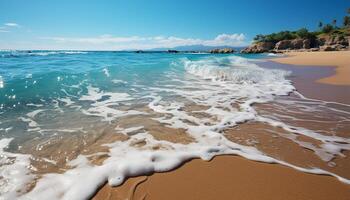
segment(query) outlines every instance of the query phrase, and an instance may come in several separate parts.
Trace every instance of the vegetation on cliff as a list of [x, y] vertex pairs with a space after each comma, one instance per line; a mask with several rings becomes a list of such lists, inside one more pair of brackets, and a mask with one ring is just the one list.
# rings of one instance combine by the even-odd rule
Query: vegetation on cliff
[[342, 25], [338, 26], [337, 20], [333, 19], [331, 23], [325, 24], [323, 22], [319, 22], [318, 26], [318, 30], [309, 32], [306, 28], [302, 28], [296, 31], [283, 31], [275, 33], [264, 35], [260, 34], [255, 37], [253, 44], [246, 48], [241, 51], [241, 53], [257, 53], [272, 52], [276, 53], [280, 52], [293, 50], [302, 51], [327, 51], [348, 50], [350, 41], [350, 7], [346, 16], [343, 19]]
[[350, 36], [350, 7], [347, 12], [348, 12], [346, 16], [344, 16], [342, 25], [341, 26], [337, 26], [337, 20], [333, 20], [332, 23], [324, 24], [323, 22], [319, 22], [319, 26], [318, 24], [319, 29], [317, 31], [313, 31], [311, 32], [307, 29], [306, 28], [302, 28], [296, 31], [281, 31], [281, 32], [264, 35], [260, 34], [255, 37], [254, 40], [255, 43], [262, 42], [269, 42], [276, 43], [283, 40], [304, 39], [308, 39], [313, 40], [317, 38], [321, 38], [325, 36], [340, 37], [345, 37]]

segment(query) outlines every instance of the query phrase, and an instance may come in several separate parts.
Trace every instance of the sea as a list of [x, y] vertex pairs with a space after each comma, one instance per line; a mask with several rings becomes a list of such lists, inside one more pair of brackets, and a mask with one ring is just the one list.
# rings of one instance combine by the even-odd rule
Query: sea
[[[185, 162], [195, 158], [208, 160], [218, 155], [238, 155], [254, 161], [280, 164], [303, 172], [333, 176], [346, 184], [350, 184], [350, 176], [342, 170], [336, 161], [348, 158], [346, 153], [350, 148], [349, 128], [350, 116], [350, 105], [307, 98], [295, 88], [291, 79], [294, 72], [275, 68], [265, 68], [260, 65], [268, 59], [279, 55], [271, 54], [247, 55], [237, 54], [178, 53], [156, 52], [70, 51], [10, 51], [0, 51], [0, 199], [89, 199], [99, 187], [107, 182], [113, 186], [121, 185], [128, 177], [173, 170]], [[306, 149], [308, 154], [312, 155], [315, 162], [310, 161], [310, 157], [300, 155], [300, 161], [295, 161], [282, 152], [294, 151], [293, 147], [301, 152]], [[278, 147], [279, 151], [270, 151], [271, 147]], [[285, 145], [278, 142], [283, 140]]]

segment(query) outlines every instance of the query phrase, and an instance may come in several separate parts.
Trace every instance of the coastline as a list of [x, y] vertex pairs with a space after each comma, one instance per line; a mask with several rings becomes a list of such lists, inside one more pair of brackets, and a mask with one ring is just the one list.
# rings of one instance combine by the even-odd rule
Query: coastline
[[[169, 172], [157, 173], [147, 176], [129, 178], [123, 185], [116, 187], [112, 187], [107, 184], [102, 187], [96, 194], [93, 199], [95, 200], [106, 199], [331, 199], [346, 199], [350, 194], [350, 185], [343, 184], [333, 177], [321, 175], [309, 174], [298, 171], [281, 165], [256, 162], [237, 156], [226, 155], [228, 156], [217, 156], [208, 162], [199, 159], [195, 159], [185, 163], [181, 167]], [[276, 63], [290, 64], [283, 67], [299, 68], [299, 65], [304, 67], [300, 73], [302, 77], [292, 78], [294, 83], [298, 82], [296, 87], [302, 94], [312, 98], [320, 97], [318, 99], [348, 103], [350, 102], [346, 97], [350, 95], [344, 94], [344, 89], [350, 90], [350, 79], [346, 79], [350, 66], [346, 65], [346, 58], [350, 56], [350, 52], [310, 52], [286, 53], [287, 57], [270, 59]], [[336, 98], [332, 98], [335, 94], [339, 94]], [[319, 61], [317, 57], [322, 57]], [[310, 78], [310, 74], [315, 75]], [[314, 67], [319, 65], [321, 68]], [[309, 71], [304, 71], [308, 69], [312, 69]]]
[[271, 69], [281, 69], [292, 72], [291, 76], [287, 78], [292, 81], [294, 86], [298, 92], [306, 98], [330, 102], [334, 102], [346, 104], [350, 104], [350, 87], [347, 85], [339, 85], [322, 83], [317, 80], [322, 80], [328, 77], [336, 76], [337, 77], [335, 69], [337, 67], [333, 65], [328, 66], [310, 65], [301, 65], [285, 64], [278, 62], [273, 59], [269, 60], [259, 64], [261, 67]]
[[312, 66], [335, 66], [335, 74], [328, 77], [320, 78], [317, 82], [326, 84], [337, 85], [342, 86], [340, 85], [350, 86], [350, 51], [334, 51], [324, 52], [318, 51], [320, 52], [291, 52], [285, 53], [286, 57], [274, 58], [270, 60], [285, 64], [301, 65]]

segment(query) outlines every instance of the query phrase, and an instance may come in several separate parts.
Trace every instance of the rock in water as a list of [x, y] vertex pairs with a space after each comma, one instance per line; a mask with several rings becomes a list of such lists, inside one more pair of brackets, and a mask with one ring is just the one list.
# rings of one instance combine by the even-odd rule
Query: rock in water
[[230, 48], [224, 48], [222, 49], [215, 49], [208, 51], [211, 53], [218, 53], [227, 54], [236, 52], [234, 49]]
[[175, 50], [169, 50], [166, 52], [171, 53], [179, 53], [179, 51]]

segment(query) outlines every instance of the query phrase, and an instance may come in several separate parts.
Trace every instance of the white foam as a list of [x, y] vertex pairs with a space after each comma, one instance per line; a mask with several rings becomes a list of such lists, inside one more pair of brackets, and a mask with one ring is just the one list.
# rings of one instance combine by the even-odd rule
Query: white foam
[[68, 107], [74, 104], [75, 102], [70, 99], [71, 98], [65, 97], [67, 98], [59, 98], [58, 100], [66, 104], [64, 105]]
[[[207, 139], [203, 139], [199, 142], [193, 143], [187, 145], [170, 143], [165, 141], [157, 141], [152, 136], [147, 133], [141, 133], [133, 135], [127, 142], [117, 142], [106, 145], [110, 148], [109, 158], [106, 159], [101, 166], [95, 166], [90, 163], [86, 156], [81, 155], [69, 163], [76, 168], [68, 171], [63, 174], [49, 174], [40, 179], [35, 188], [29, 193], [23, 196], [24, 199], [31, 198], [35, 198], [40, 199], [44, 198], [55, 199], [88, 199], [94, 192], [100, 186], [106, 181], [112, 186], [116, 186], [120, 184], [128, 177], [141, 175], [153, 172], [162, 172], [171, 170], [188, 160], [194, 158], [200, 158], [206, 160], [210, 160], [214, 155], [231, 154], [236, 154], [252, 160], [270, 163], [277, 163], [288, 166], [307, 173], [324, 174], [333, 176], [350, 185], [350, 181], [333, 174], [320, 169], [307, 169], [295, 166], [275, 159], [265, 155], [253, 147], [247, 147], [229, 141], [225, 138], [209, 132], [206, 132]], [[170, 148], [155, 151], [151, 150], [153, 145], [161, 145], [166, 148], [168, 146]], [[146, 144], [141, 149], [133, 147], [132, 144], [142, 141]]]
[[13, 138], [5, 138], [0, 140], [0, 170], [1, 174], [0, 175], [0, 199], [16, 199], [19, 193], [25, 193], [27, 184], [33, 180], [34, 176], [30, 174], [31, 169], [30, 160], [30, 155], [11, 153], [3, 150], [8, 147]]
[[[94, 116], [102, 117], [105, 121], [111, 121], [117, 118], [131, 115], [135, 115], [146, 114], [146, 113], [134, 110], [126, 110], [126, 111], [116, 109], [115, 106], [119, 106], [120, 102], [133, 100], [135, 98], [132, 98], [129, 94], [125, 93], [111, 92], [106, 92], [100, 91], [100, 89], [92, 87], [93, 86], [88, 86], [88, 93], [87, 95], [83, 95], [79, 100], [84, 101], [94, 101], [88, 109], [82, 109], [82, 112], [87, 115]], [[104, 100], [101, 99], [104, 98]]]
[[122, 83], [123, 84], [127, 84], [127, 81], [125, 81], [117, 79], [113, 79], [112, 82], [116, 84]]
[[39, 109], [35, 110], [31, 112], [27, 113], [27, 116], [31, 118], [33, 118], [39, 113], [45, 111], [44, 109]]
[[4, 82], [2, 76], [0, 76], [0, 89], [4, 88]]
[[[104, 145], [110, 148], [107, 158], [102, 165], [96, 166], [89, 162], [90, 155], [81, 155], [68, 163], [72, 168], [61, 174], [46, 174], [39, 180], [32, 191], [21, 196], [22, 199], [88, 199], [106, 181], [113, 186], [121, 184], [127, 177], [142, 175], [152, 172], [162, 172], [171, 170], [177, 167], [182, 163], [193, 158], [208, 160], [217, 155], [229, 154], [238, 155], [252, 160], [270, 163], [278, 163], [306, 173], [321, 174], [333, 176], [346, 184], [350, 184], [350, 180], [341, 177], [336, 174], [315, 168], [302, 168], [268, 156], [255, 148], [238, 144], [228, 140], [222, 132], [227, 128], [246, 121], [258, 121], [282, 128], [292, 133], [285, 136], [303, 147], [310, 149], [327, 162], [335, 156], [342, 156], [341, 151], [349, 148], [350, 141], [346, 138], [335, 136], [328, 136], [300, 127], [294, 127], [274, 119], [260, 116], [252, 105], [256, 103], [265, 103], [273, 100], [278, 95], [286, 95], [296, 90], [286, 78], [290, 73], [282, 70], [261, 69], [254, 61], [233, 56], [220, 58], [209, 57], [198, 60], [190, 60], [186, 59], [174, 64], [185, 67], [185, 73], [182, 77], [175, 74], [169, 74], [177, 84], [160, 83], [153, 87], [146, 87], [151, 93], [141, 98], [148, 100], [148, 106], [158, 117], [152, 118], [169, 127], [184, 129], [195, 141], [189, 144], [181, 144], [155, 140], [142, 126], [136, 126], [125, 128], [117, 127], [116, 131], [129, 135], [128, 141], [119, 141]], [[89, 105], [81, 110], [84, 114], [100, 117], [106, 121], [111, 121], [121, 116], [147, 114], [136, 110], [119, 110], [118, 107], [124, 103], [131, 103], [139, 98], [126, 93], [112, 92], [105, 92], [96, 87], [88, 86], [86, 95], [81, 96], [80, 100]], [[195, 112], [206, 114], [210, 117], [195, 117], [192, 112], [185, 109], [188, 103], [205, 106]], [[296, 135], [303, 135], [322, 142], [319, 147], [312, 146], [311, 143], [304, 143], [296, 139]], [[31, 113], [28, 118], [23, 120], [31, 123], [38, 111]], [[37, 148], [41, 148], [50, 142], [47, 141]], [[175, 98], [164, 98], [168, 95]], [[139, 88], [146, 88], [142, 84]], [[157, 151], [154, 147], [161, 147]]]
[[40, 130], [38, 123], [32, 119], [31, 118], [19, 117], [20, 120], [24, 122], [28, 123], [28, 127], [29, 127], [28, 131], [35, 131]]
[[285, 55], [281, 54], [269, 53], [266, 55], [273, 57], [282, 57]]
[[245, 59], [238, 57], [233, 56], [225, 59], [229, 59], [228, 64], [220, 67], [218, 67], [220, 60], [216, 59], [214, 60], [210, 59], [206, 59], [198, 61], [194, 61], [186, 60], [183, 61], [185, 68], [187, 72], [200, 77], [207, 79], [222, 81], [232, 81], [238, 83], [259, 84], [270, 83], [270, 84], [274, 81], [278, 81], [285, 80], [285, 77], [291, 73], [281, 70], [269, 70], [258, 67], [256, 64], [250, 62]]
[[87, 52], [77, 51], [48, 51], [46, 52], [39, 52], [23, 53], [25, 54], [39, 56], [46, 56], [50, 55], [63, 54], [87, 54]]
[[133, 132], [138, 131], [144, 128], [144, 126], [140, 126], [127, 128], [123, 129], [125, 128], [120, 128], [119, 126], [114, 129], [126, 135], [131, 135], [131, 133], [135, 133]]
[[104, 74], [108, 77], [110, 77], [110, 74], [108, 69], [106, 68], [103, 69]]

